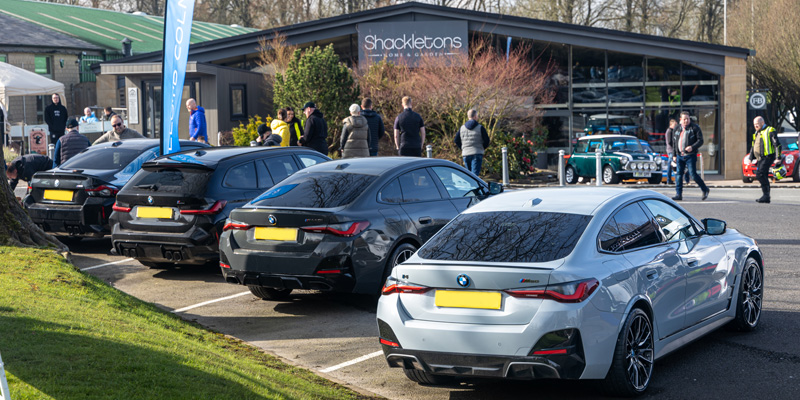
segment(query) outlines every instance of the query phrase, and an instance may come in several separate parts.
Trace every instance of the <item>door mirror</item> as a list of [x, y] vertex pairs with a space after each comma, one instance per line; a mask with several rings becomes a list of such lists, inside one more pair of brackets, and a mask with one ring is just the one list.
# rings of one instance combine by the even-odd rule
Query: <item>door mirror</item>
[[726, 233], [726, 222], [721, 220], [711, 218], [707, 218], [702, 220], [704, 227], [705, 232], [710, 235], [720, 235]]
[[489, 182], [489, 192], [491, 195], [495, 195], [499, 194], [503, 192], [504, 188], [501, 183], [493, 182]]

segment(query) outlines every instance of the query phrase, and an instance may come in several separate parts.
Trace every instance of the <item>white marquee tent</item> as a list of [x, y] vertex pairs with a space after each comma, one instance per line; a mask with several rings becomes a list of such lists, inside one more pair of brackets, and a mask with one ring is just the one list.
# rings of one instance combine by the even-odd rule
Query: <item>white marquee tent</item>
[[[4, 119], [6, 122], [6, 133], [8, 133], [9, 122], [7, 112], [9, 104], [9, 98], [13, 96], [26, 96], [49, 95], [56, 93], [61, 94], [62, 104], [65, 97], [65, 88], [63, 84], [40, 75], [0, 61], [0, 110], [4, 115]], [[24, 124], [24, 111], [23, 113], [23, 126]]]

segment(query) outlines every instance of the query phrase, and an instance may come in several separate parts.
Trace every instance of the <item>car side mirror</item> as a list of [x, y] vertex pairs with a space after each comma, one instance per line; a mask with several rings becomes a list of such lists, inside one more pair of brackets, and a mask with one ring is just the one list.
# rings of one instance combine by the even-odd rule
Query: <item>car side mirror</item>
[[710, 235], [723, 235], [726, 231], [726, 222], [721, 220], [711, 218], [707, 218], [702, 220], [705, 232]]
[[503, 192], [504, 188], [501, 183], [493, 182], [489, 182], [489, 192], [491, 195], [495, 195], [499, 194]]

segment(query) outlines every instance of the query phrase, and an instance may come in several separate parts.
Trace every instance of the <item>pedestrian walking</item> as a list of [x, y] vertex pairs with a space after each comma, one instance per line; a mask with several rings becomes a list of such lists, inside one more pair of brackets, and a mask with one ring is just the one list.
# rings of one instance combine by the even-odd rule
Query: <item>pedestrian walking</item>
[[367, 119], [361, 115], [361, 107], [357, 104], [352, 104], [349, 108], [350, 116], [343, 120], [343, 126], [340, 147], [342, 158], [367, 157], [370, 155], [370, 143], [371, 139]]
[[190, 122], [189, 131], [190, 135], [189, 140], [194, 141], [198, 141], [204, 143], [208, 143], [207, 128], [204, 108], [197, 106], [195, 99], [191, 98], [186, 101], [186, 107], [190, 114]]
[[461, 126], [454, 139], [455, 143], [462, 151], [462, 156], [465, 167], [478, 177], [481, 171], [483, 158], [485, 150], [490, 145], [490, 139], [486, 130], [482, 125], [478, 123], [478, 115], [476, 110], [470, 109], [467, 113], [468, 119], [465, 124]]
[[90, 142], [88, 138], [78, 132], [79, 122], [72, 117], [67, 123], [67, 133], [59, 139], [55, 146], [54, 151], [53, 168], [62, 164], [71, 158], [84, 150], [90, 146]]
[[129, 139], [141, 139], [145, 137], [137, 131], [126, 127], [123, 123], [122, 118], [118, 115], [114, 115], [111, 119], [112, 129], [101, 136], [91, 144], [95, 145], [106, 142], [114, 142]]
[[422, 147], [425, 142], [425, 135], [426, 135], [424, 122], [421, 116], [412, 110], [412, 99], [408, 96], [402, 97], [402, 105], [404, 109], [397, 117], [394, 123], [394, 136], [396, 148], [400, 156], [413, 156], [420, 157], [422, 153]]
[[286, 147], [290, 145], [290, 138], [289, 127], [286, 121], [287, 119], [287, 110], [283, 108], [278, 110], [276, 117], [271, 121], [270, 127], [273, 133], [279, 135], [282, 139], [280, 146]]
[[34, 174], [37, 172], [49, 170], [53, 167], [53, 162], [49, 157], [36, 153], [19, 156], [6, 164], [6, 176], [9, 181], [9, 185], [12, 191], [16, 188], [19, 180], [23, 180], [27, 182], [31, 181]]
[[696, 166], [698, 150], [702, 146], [704, 141], [701, 129], [698, 125], [692, 122], [688, 112], [681, 112], [680, 117], [680, 129], [675, 136], [673, 146], [676, 156], [677, 167], [676, 194], [672, 199], [676, 201], [682, 200], [682, 195], [684, 182], [681, 178], [685, 172], [687, 168], [690, 175], [702, 190], [702, 200], [706, 200], [710, 192], [710, 190], [697, 172]]
[[302, 136], [303, 132], [303, 126], [300, 120], [296, 115], [292, 107], [286, 107], [287, 115], [287, 123], [289, 127], [289, 146], [298, 146], [298, 139]]
[[66, 125], [68, 118], [68, 112], [65, 106], [61, 103], [60, 94], [52, 94], [52, 103], [45, 108], [45, 114], [44, 116], [45, 122], [48, 126], [50, 139], [50, 143], [55, 144], [61, 136], [65, 134]]
[[[750, 153], [748, 157], [751, 163], [757, 165], [756, 178], [759, 182], [762, 190], [762, 196], [755, 202], [762, 203], [770, 203], [770, 193], [769, 170], [775, 160], [777, 155], [781, 154], [781, 145], [779, 140], [777, 131], [773, 128], [766, 125], [764, 120], [760, 115], [753, 120], [755, 132]], [[780, 168], [780, 160], [777, 161], [776, 168]]]
[[328, 131], [327, 124], [321, 111], [317, 110], [315, 103], [308, 101], [303, 107], [303, 111], [307, 118], [304, 129], [303, 135], [298, 141], [300, 145], [314, 149], [326, 156], [328, 155], [328, 146], [327, 141]]
[[380, 140], [385, 136], [385, 128], [382, 117], [380, 114], [372, 110], [373, 104], [372, 100], [369, 98], [362, 99], [361, 108], [362, 108], [361, 115], [366, 118], [369, 130], [370, 139], [369, 156], [378, 156]]

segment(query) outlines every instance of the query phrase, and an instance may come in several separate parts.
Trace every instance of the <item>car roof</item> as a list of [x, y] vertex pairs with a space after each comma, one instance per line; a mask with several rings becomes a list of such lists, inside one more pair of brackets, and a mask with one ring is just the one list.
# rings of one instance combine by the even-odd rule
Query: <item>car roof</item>
[[282, 154], [305, 153], [313, 152], [320, 156], [321, 154], [312, 149], [294, 146], [290, 147], [266, 147], [254, 146], [250, 147], [238, 146], [225, 146], [223, 147], [214, 147], [199, 149], [193, 149], [162, 156], [148, 162], [149, 165], [160, 164], [192, 163], [205, 165], [211, 167], [216, 167], [222, 162], [228, 159], [258, 153]]
[[[129, 139], [113, 142], [105, 142], [90, 146], [88, 149], [96, 149], [112, 147], [117, 148], [121, 148], [142, 150], [157, 146], [160, 144], [160, 139], [150, 139], [146, 138], [144, 139]], [[198, 142], [194, 142], [186, 140], [181, 140], [180, 143], [182, 146], [187, 145], [199, 146]]]
[[464, 213], [524, 211], [553, 212], [586, 215], [594, 215], [595, 211], [608, 201], [617, 198], [625, 201], [629, 198], [634, 198], [657, 193], [653, 191], [629, 188], [595, 187], [560, 187], [558, 188], [540, 188], [505, 192], [499, 195], [491, 197], [467, 209]]
[[780, 137], [784, 137], [795, 138], [798, 136], [798, 132], [786, 132], [782, 133], [779, 133], [778, 136]]
[[362, 158], [356, 158], [340, 159], [324, 163], [317, 164], [305, 169], [304, 172], [337, 171], [344, 171], [350, 173], [369, 175], [381, 175], [391, 170], [402, 168], [409, 166], [419, 166], [419, 167], [440, 165], [453, 166], [452, 162], [445, 160], [430, 158], [408, 157], [364, 157]]
[[602, 134], [600, 135], [589, 135], [578, 138], [580, 140], [598, 139], [613, 138], [637, 139], [639, 139], [636, 137], [631, 135], [613, 134]]
[[594, 114], [589, 116], [589, 118], [595, 118], [600, 119], [598, 118], [613, 119], [631, 118], [633, 118], [628, 116], [622, 115], [600, 114]]

